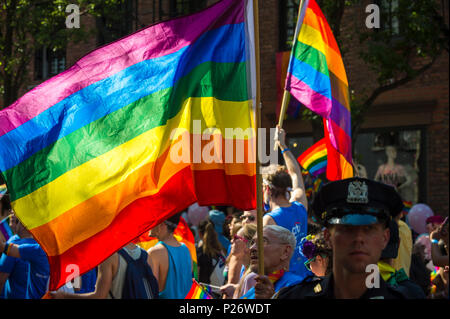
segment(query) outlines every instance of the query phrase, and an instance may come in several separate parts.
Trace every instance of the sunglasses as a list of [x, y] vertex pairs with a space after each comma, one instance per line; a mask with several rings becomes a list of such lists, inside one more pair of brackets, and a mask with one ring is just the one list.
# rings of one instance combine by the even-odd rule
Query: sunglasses
[[246, 216], [241, 216], [240, 220], [241, 218], [241, 220], [248, 219], [250, 221], [255, 221], [256, 219], [256, 217], [252, 215], [244, 215]]
[[323, 258], [325, 259], [327, 257], [324, 255], [320, 254], [310, 259], [305, 262], [304, 263], [305, 267], [310, 271], [312, 271], [311, 268], [310, 264], [315, 261], [316, 261], [317, 256], [319, 256], [319, 255]]

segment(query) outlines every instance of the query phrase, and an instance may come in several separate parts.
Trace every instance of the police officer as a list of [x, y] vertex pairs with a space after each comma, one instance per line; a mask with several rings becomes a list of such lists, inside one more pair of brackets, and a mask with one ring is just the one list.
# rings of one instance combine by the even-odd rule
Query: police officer
[[377, 264], [389, 240], [389, 221], [401, 211], [403, 207], [402, 200], [393, 187], [367, 179], [359, 178], [351, 178], [326, 184], [317, 195], [312, 206], [315, 217], [325, 227], [323, 236], [330, 243], [333, 253], [333, 270], [330, 275], [323, 277], [315, 277], [309, 278], [297, 285], [280, 290], [273, 298], [288, 299], [321, 298], [338, 299], [403, 299], [407, 297], [402, 291], [385, 283], [378, 272]]

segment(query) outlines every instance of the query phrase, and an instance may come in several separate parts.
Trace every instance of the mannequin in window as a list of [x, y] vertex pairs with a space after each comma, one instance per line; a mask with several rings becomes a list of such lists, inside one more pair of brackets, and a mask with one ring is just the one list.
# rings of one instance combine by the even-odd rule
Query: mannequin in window
[[393, 146], [386, 146], [385, 151], [386, 151], [387, 161], [385, 164], [380, 165], [374, 178], [376, 181], [380, 181], [386, 184], [394, 186], [399, 192], [403, 187], [409, 186], [413, 182], [408, 180], [407, 175], [405, 169], [402, 165], [394, 163], [397, 156], [397, 149]]

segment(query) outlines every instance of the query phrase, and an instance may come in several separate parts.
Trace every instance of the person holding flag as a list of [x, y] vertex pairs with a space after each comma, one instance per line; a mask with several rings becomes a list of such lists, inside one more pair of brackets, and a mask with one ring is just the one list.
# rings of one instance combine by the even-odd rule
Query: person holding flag
[[287, 229], [293, 233], [296, 239], [297, 245], [294, 250], [289, 269], [292, 272], [300, 276], [306, 276], [309, 272], [303, 263], [307, 260], [300, 253], [300, 243], [303, 237], [307, 236], [307, 209], [308, 205], [304, 183], [299, 164], [285, 143], [286, 131], [278, 127], [275, 138], [281, 149], [287, 168], [287, 173], [284, 169], [280, 169], [264, 178], [264, 203], [265, 208], [268, 212], [263, 218], [263, 225], [278, 225]]

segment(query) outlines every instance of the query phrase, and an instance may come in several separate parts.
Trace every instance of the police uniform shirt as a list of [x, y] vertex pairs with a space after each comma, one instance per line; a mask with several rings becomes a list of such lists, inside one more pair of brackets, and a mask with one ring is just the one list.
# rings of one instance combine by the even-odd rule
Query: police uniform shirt
[[[333, 275], [329, 275], [324, 277], [313, 277], [310, 281], [301, 283], [297, 285], [281, 289], [273, 298], [276, 299], [311, 299], [315, 298], [320, 299], [336, 299], [333, 287]], [[380, 276], [380, 288], [368, 288], [365, 292], [359, 299], [407, 299], [403, 292], [398, 289], [387, 284], [384, 281]]]

